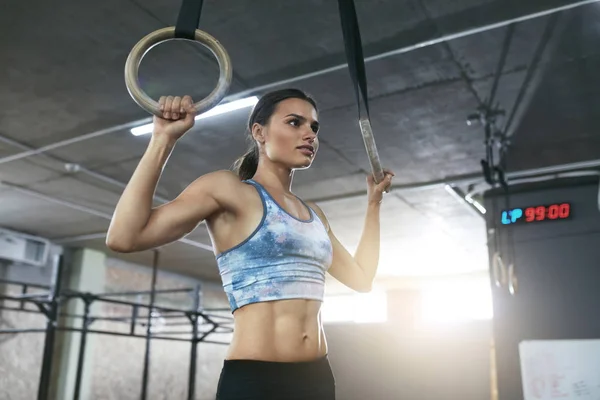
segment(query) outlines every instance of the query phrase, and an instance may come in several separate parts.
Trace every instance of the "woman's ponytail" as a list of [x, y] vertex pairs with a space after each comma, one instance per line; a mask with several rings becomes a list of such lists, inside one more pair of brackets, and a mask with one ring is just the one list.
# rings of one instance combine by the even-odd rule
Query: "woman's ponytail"
[[233, 166], [233, 171], [239, 176], [241, 180], [246, 180], [250, 179], [254, 176], [256, 172], [258, 167], [259, 157], [259, 152], [258, 147], [255, 141], [252, 141], [252, 144], [250, 148], [244, 155], [237, 159]]

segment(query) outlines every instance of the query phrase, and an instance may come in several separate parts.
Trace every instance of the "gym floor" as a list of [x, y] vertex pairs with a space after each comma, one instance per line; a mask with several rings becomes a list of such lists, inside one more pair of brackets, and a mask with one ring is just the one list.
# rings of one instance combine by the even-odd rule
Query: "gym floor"
[[[371, 121], [382, 165], [395, 171], [394, 186], [382, 205], [381, 258], [373, 292], [357, 295], [328, 276], [323, 314], [340, 399], [504, 399], [496, 374], [494, 318], [498, 318], [490, 229], [502, 218], [500, 206], [489, 209], [488, 189], [529, 181], [598, 175], [600, 147], [600, 86], [596, 75], [600, 67], [599, 1], [384, 0], [375, 2], [356, 1], [366, 67]], [[46, 386], [45, 398], [120, 399], [183, 399], [212, 399], [233, 326], [206, 225], [201, 225], [185, 239], [155, 251], [119, 255], [105, 247], [106, 232], [117, 201], [148, 143], [150, 134], [132, 134], [132, 129], [147, 125], [152, 118], [131, 99], [124, 82], [124, 65], [133, 46], [148, 33], [176, 24], [180, 5], [165, 0], [92, 2], [67, 0], [57, 3], [34, 1], [5, 4], [0, 19], [0, 240], [0, 284], [0, 399], [33, 399]], [[320, 150], [311, 168], [294, 174], [294, 194], [321, 206], [337, 236], [351, 253], [356, 249], [363, 225], [366, 194], [365, 176], [372, 171], [358, 124], [356, 100], [347, 66], [336, 1], [205, 1], [199, 28], [213, 35], [227, 50], [233, 66], [232, 84], [223, 103], [250, 98], [281, 87], [297, 87], [310, 93], [320, 105]], [[197, 177], [212, 171], [226, 169], [247, 149], [245, 133], [250, 106], [200, 119], [178, 144], [163, 173], [155, 197], [155, 206], [170, 201]], [[213, 54], [198, 43], [171, 40], [150, 50], [138, 70], [143, 89], [152, 97], [189, 94], [198, 102], [213, 90], [220, 72]], [[54, 319], [65, 329], [53, 331], [53, 351], [49, 354], [48, 321]], [[58, 276], [67, 299], [55, 316]], [[9, 248], [8, 240], [24, 240], [32, 251]], [[493, 168], [486, 176], [482, 160]], [[84, 327], [90, 333], [69, 332]]]

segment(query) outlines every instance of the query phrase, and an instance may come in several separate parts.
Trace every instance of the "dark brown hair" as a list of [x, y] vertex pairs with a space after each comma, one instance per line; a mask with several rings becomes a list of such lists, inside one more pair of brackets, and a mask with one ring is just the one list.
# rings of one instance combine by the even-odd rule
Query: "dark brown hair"
[[267, 125], [277, 106], [281, 101], [292, 98], [295, 98], [307, 101], [317, 110], [316, 102], [311, 97], [301, 90], [291, 88], [270, 92], [263, 95], [255, 106], [250, 116], [248, 123], [248, 133], [251, 144], [247, 152], [236, 161], [233, 166], [233, 171], [243, 180], [251, 179], [255, 174], [258, 166], [259, 158], [259, 151], [258, 146], [252, 135], [252, 126], [256, 123], [263, 125]]

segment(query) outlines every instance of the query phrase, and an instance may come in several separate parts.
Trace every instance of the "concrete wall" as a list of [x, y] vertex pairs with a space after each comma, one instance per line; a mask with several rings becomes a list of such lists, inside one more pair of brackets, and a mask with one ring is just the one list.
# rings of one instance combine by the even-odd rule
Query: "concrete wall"
[[[44, 335], [36, 333], [24, 333], [22, 334], [6, 334], [0, 335], [0, 399], [24, 400], [37, 398], [37, 392], [41, 369], [44, 340]], [[45, 328], [46, 318], [39, 314], [20, 312], [4, 311], [0, 310], [0, 329], [37, 328]], [[0, 293], [15, 295], [21, 294], [15, 287], [4, 286], [4, 289], [0, 288]], [[19, 307], [19, 303], [11, 302], [5, 302], [6, 306]], [[26, 305], [26, 309], [33, 309], [30, 305]]]
[[[141, 339], [107, 336], [96, 346], [93, 363], [92, 399], [139, 400], [141, 391], [145, 340]], [[151, 346], [151, 354], [148, 393], [148, 399], [185, 399], [187, 395], [190, 351], [190, 343], [154, 340]], [[220, 371], [227, 347], [210, 344], [200, 344], [198, 348], [196, 383], [196, 399], [206, 400], [213, 399]]]
[[337, 398], [341, 400], [389, 399], [416, 400], [433, 400], [446, 399], [477, 400], [490, 399], [490, 362], [491, 320], [468, 322], [438, 323], [424, 321], [421, 313], [422, 292], [414, 288], [387, 291], [388, 322], [383, 324], [327, 324], [326, 329], [331, 361], [337, 384]]
[[[21, 334], [0, 334], [0, 399], [32, 399], [36, 398], [41, 369], [44, 341], [44, 335], [37, 333], [25, 333]], [[0, 260], [0, 278], [8, 280], [24, 281], [32, 284], [47, 285], [52, 284], [53, 270], [53, 256], [62, 253], [63, 249], [59, 246], [52, 246], [47, 266], [40, 267], [21, 264]], [[0, 329], [44, 329], [46, 324], [46, 318], [38, 313], [20, 312], [0, 310]], [[4, 285], [0, 283], [0, 294], [16, 296], [21, 294], [20, 287], [11, 285]], [[0, 304], [7, 307], [21, 307], [20, 303], [0, 300]], [[24, 310], [39, 311], [33, 305], [24, 303]], [[46, 291], [38, 288], [29, 288], [27, 293], [41, 293]]]
[[389, 399], [416, 400], [437, 400], [444, 399], [481, 400], [490, 398], [490, 334], [491, 326], [489, 322], [465, 323], [451, 327], [447, 326], [414, 328], [396, 324], [363, 325], [347, 324], [328, 325], [326, 330], [330, 349], [330, 357], [337, 385], [337, 398], [341, 400]]
[[[91, 368], [93, 368], [92, 399], [121, 400], [139, 400], [141, 392], [145, 346], [145, 339], [111, 336], [103, 336], [101, 341], [95, 345]], [[191, 348], [189, 343], [163, 340], [152, 340], [148, 392], [148, 399], [187, 399], [189, 365]], [[227, 346], [202, 343], [198, 348], [196, 379], [196, 399], [204, 400], [213, 399]], [[147, 268], [142, 268], [113, 259], [107, 259], [107, 289], [112, 292], [147, 290], [151, 287], [151, 271]], [[197, 282], [178, 275], [160, 272], [157, 277], [157, 289], [167, 289], [193, 287]], [[156, 304], [168, 307], [192, 309], [192, 296], [181, 294], [157, 295]], [[223, 302], [222, 288], [213, 284], [203, 284], [203, 303], [205, 307], [220, 307], [227, 306]], [[117, 316], [130, 315], [131, 307], [105, 304], [102, 314], [106, 316]], [[124, 332], [129, 330], [129, 325], [110, 322], [96, 322], [92, 327], [96, 329]], [[165, 320], [166, 325], [178, 322], [185, 325], [177, 327], [163, 326], [163, 331], [190, 331], [191, 325], [186, 318]], [[118, 298], [144, 303], [149, 301], [148, 296], [120, 297]], [[217, 335], [211, 339], [226, 342], [230, 342], [230, 335]], [[145, 332], [145, 328], [141, 326], [135, 329], [142, 336]], [[146, 311], [141, 310], [140, 314], [145, 322]]]
[[[151, 270], [146, 267], [126, 262], [113, 258], [107, 258], [107, 275], [106, 279], [107, 285], [106, 292], [143, 291], [151, 289]], [[201, 282], [201, 286], [202, 292], [201, 301], [203, 308], [213, 308], [228, 307], [227, 298], [224, 293], [220, 283], [210, 282]], [[198, 281], [176, 274], [165, 271], [159, 270], [156, 285], [157, 289], [165, 289], [193, 287], [198, 283]], [[186, 304], [190, 307], [192, 306], [192, 298], [183, 294], [171, 294], [169, 295], [157, 295], [156, 299], [157, 303], [166, 306], [172, 302]], [[149, 296], [141, 296], [138, 301], [149, 302]], [[128, 300], [133, 299], [129, 296]]]

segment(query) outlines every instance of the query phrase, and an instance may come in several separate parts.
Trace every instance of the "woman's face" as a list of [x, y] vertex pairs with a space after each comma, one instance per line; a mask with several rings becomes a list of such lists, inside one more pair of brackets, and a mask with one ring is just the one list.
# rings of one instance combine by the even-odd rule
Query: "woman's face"
[[304, 100], [292, 98], [280, 102], [266, 126], [255, 125], [253, 129], [253, 136], [261, 144], [263, 156], [266, 155], [271, 162], [282, 164], [292, 169], [304, 169], [310, 167], [316, 155], [318, 148], [317, 134], [319, 130], [319, 124], [316, 110], [310, 103]]

